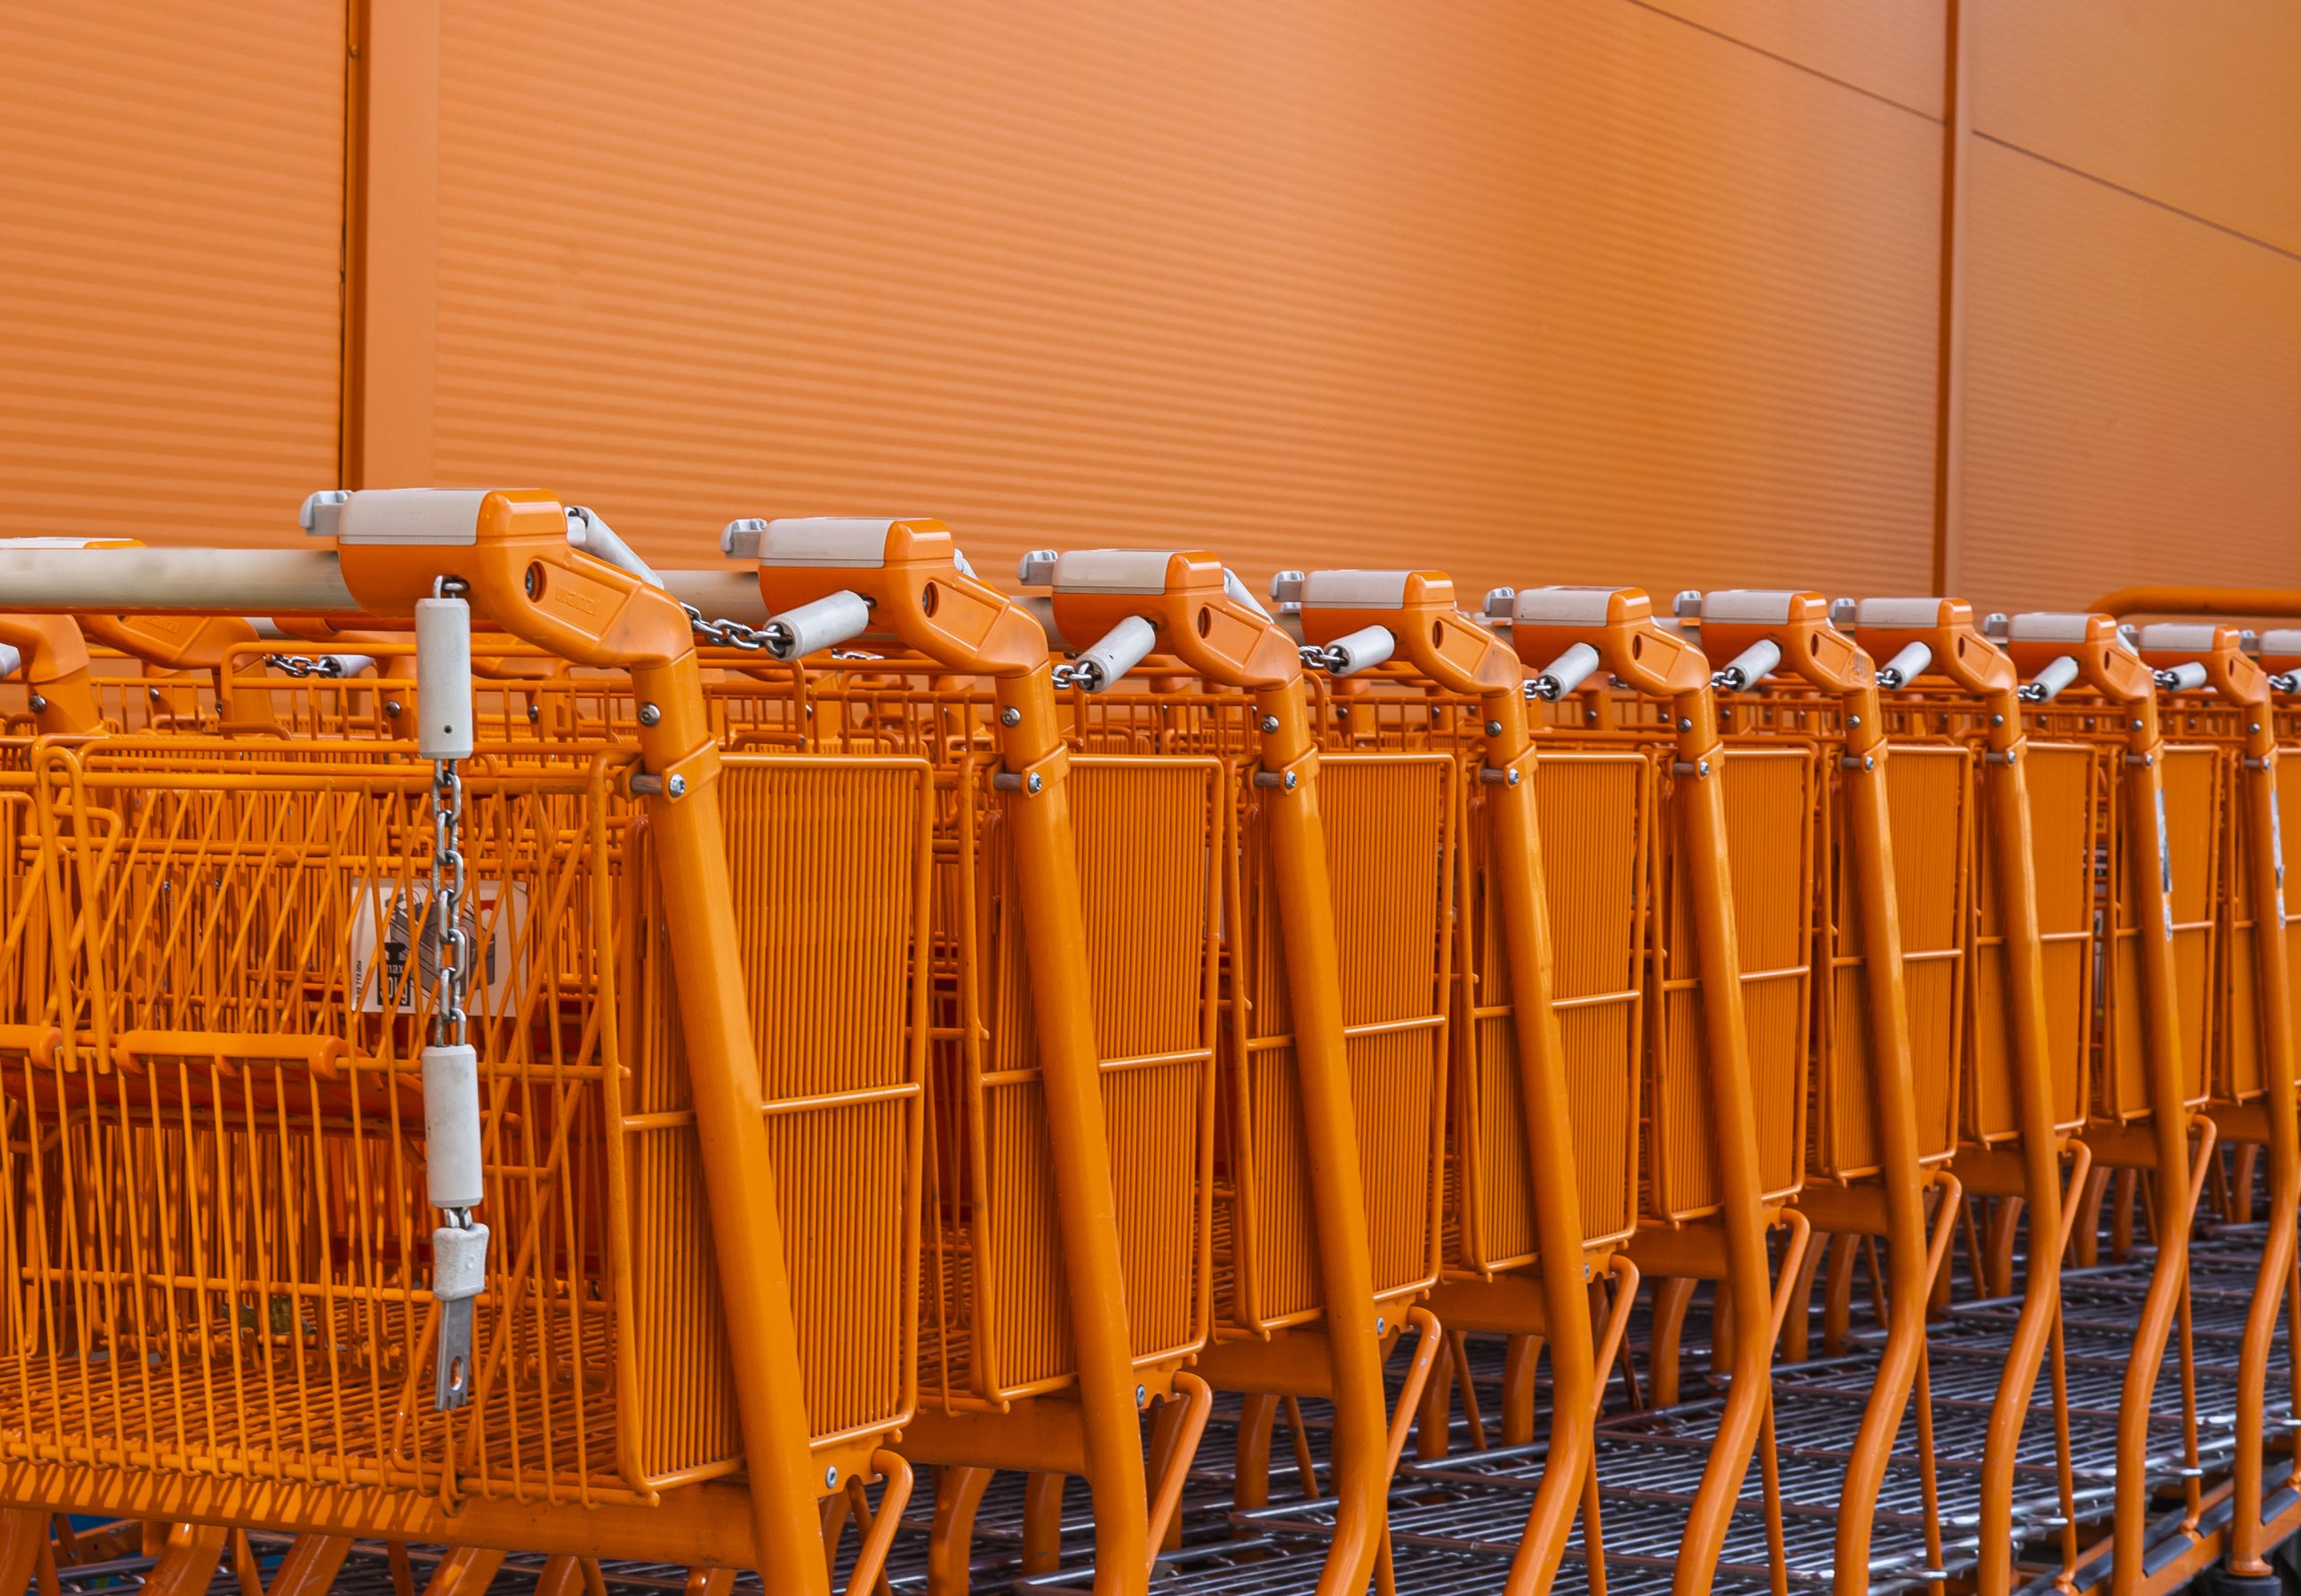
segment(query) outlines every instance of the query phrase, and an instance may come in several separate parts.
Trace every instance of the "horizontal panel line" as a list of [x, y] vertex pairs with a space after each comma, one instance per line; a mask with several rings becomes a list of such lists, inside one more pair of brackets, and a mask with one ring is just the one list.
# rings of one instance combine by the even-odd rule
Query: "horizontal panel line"
[[[2301, 254], [2243, 231], [2011, 141], [1976, 129], [1971, 137], [2021, 155], [2292, 261], [2301, 262]], [[1641, 4], [1643, 0], [1630, 0], [1633, 4]]]
[[1942, 118], [1864, 86], [1813, 67], [1797, 60], [1684, 16], [1653, 0], [1625, 0], [1630, 4], [1746, 50], [1911, 115], [1936, 126], [1942, 125]]

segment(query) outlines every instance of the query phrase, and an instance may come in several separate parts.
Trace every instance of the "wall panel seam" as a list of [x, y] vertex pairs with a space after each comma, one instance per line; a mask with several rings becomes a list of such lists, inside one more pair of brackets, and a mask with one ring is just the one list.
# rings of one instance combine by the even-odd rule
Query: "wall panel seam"
[[1624, 3], [1832, 84], [1938, 126], [1943, 119], [1884, 93], [1821, 70], [1684, 15], [1654, 0], [1624, 0]]
[[2301, 253], [2287, 249], [2234, 227], [2215, 220], [1979, 129], [1973, 129], [1972, 136], [2014, 153], [2291, 261], [2301, 262]]

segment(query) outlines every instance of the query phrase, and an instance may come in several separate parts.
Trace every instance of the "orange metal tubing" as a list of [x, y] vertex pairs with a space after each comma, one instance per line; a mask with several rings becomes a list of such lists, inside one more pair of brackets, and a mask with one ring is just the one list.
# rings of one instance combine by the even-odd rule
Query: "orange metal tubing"
[[1888, 748], [1871, 657], [1829, 622], [1827, 601], [1820, 595], [1726, 591], [1706, 595], [1701, 610], [1703, 647], [1713, 657], [1737, 653], [1763, 641], [1778, 646], [1782, 668], [1843, 702], [1843, 764], [1862, 933], [1872, 1070], [1871, 1095], [1888, 1246], [1887, 1339], [1861, 1423], [1852, 1447], [1836, 1517], [1834, 1587], [1843, 1596], [1866, 1593], [1875, 1505], [1892, 1448], [1925, 1360], [1926, 1318], [1932, 1278], [1922, 1193], [1929, 1180], [1917, 1147], [1915, 1095], [1887, 788]]
[[836, 565], [778, 559], [772, 526], [760, 568], [760, 592], [776, 614], [847, 590], [872, 605], [874, 633], [893, 636], [954, 670], [991, 678], [1007, 786], [1006, 808], [1021, 900], [1052, 1150], [1059, 1191], [1058, 1220], [1074, 1343], [1086, 1467], [1097, 1527], [1096, 1589], [1111, 1596], [1144, 1590], [1153, 1553], [1112, 1174], [1106, 1139], [1099, 1059], [1088, 998], [1084, 922], [1067, 776], [1069, 767], [1044, 634], [1026, 610], [958, 569], [949, 532], [939, 523], [926, 519], [879, 523], [883, 543]]
[[[1514, 1005], [1528, 1159], [1533, 1179], [1534, 1213], [1553, 1389], [1550, 1443], [1542, 1475], [1505, 1590], [1512, 1596], [1535, 1596], [1549, 1590], [1563, 1557], [1594, 1456], [1598, 1390], [1586, 1291], [1583, 1224], [1575, 1175], [1574, 1135], [1559, 1024], [1553, 1004], [1553, 958], [1536, 802], [1539, 764], [1528, 731], [1521, 663], [1513, 649], [1456, 608], [1452, 581], [1439, 573], [1319, 572], [1303, 583], [1301, 616], [1306, 642], [1320, 645], [1373, 625], [1390, 630], [1402, 657], [1444, 691], [1477, 699], [1482, 722], [1492, 881], [1501, 900]], [[1399, 597], [1394, 607], [1373, 601], [1394, 581]]]
[[1332, 1545], [1318, 1585], [1322, 1596], [1360, 1596], [1385, 1544], [1389, 1467], [1381, 1350], [1374, 1327], [1374, 1286], [1344, 1031], [1330, 884], [1317, 794], [1318, 750], [1308, 722], [1299, 647], [1267, 615], [1226, 590], [1221, 562], [1202, 553], [1128, 556], [1143, 566], [1161, 565], [1156, 592], [1146, 581], [1124, 590], [1084, 592], [1058, 580], [1052, 602], [1065, 638], [1099, 638], [1130, 617], [1150, 621], [1161, 646], [1203, 679], [1250, 693], [1261, 734], [1257, 782], [1273, 792], [1266, 820], [1300, 1067], [1301, 1112], [1312, 1156], [1309, 1166], [1335, 1413], [1332, 1450], [1338, 1508]]
[[1604, 668], [1638, 692], [1670, 704], [1680, 786], [1676, 794], [1695, 914], [1731, 1313], [1731, 1382], [1673, 1574], [1674, 1596], [1702, 1596], [1711, 1585], [1732, 1512], [1771, 1414], [1771, 1366], [1775, 1328], [1755, 1098], [1746, 1049], [1746, 1021], [1720, 775], [1723, 757], [1707, 659], [1693, 644], [1656, 625], [1644, 591], [1622, 590], [1521, 590], [1512, 638], [1522, 661], [1541, 669], [1579, 643], [1597, 650]]
[[2294, 1266], [2301, 1196], [2301, 1122], [2297, 1122], [2293, 1023], [2278, 811], [2279, 756], [2268, 677], [2261, 665], [2243, 652], [2237, 630], [2225, 626], [2147, 626], [2141, 634], [2141, 657], [2163, 669], [2199, 663], [2217, 701], [2236, 710], [2244, 727], [2237, 774], [2249, 847], [2259, 1047], [2269, 1129], [2270, 1204], [2268, 1228], [2240, 1350], [2229, 1559], [2231, 1572], [2242, 1577], [2269, 1577], [2267, 1529], [2261, 1517], [2264, 1494], [2263, 1413], [2277, 1319], [2284, 1306], [2286, 1279]]
[[2171, 937], [2165, 843], [2159, 827], [2163, 811], [2163, 742], [2154, 676], [2146, 663], [2122, 644], [2111, 616], [2098, 614], [2082, 616], [2016, 616], [2006, 650], [2029, 674], [2064, 656], [2076, 662], [2082, 680], [2123, 711], [2130, 867], [2157, 909], [2138, 930], [2144, 1003], [2144, 1036], [2154, 1147], [2157, 1261], [2145, 1300], [2121, 1394], [2117, 1458], [2111, 1596], [2134, 1596], [2141, 1588], [2148, 1511], [2147, 1431], [2155, 1383], [2186, 1289], [2192, 1184]]
[[[2033, 1238], [2062, 1236], [2063, 1179], [2052, 1098], [2043, 945], [2039, 927], [2018, 670], [2011, 659], [1976, 631], [1970, 605], [1957, 599], [1870, 600], [1856, 612], [1861, 636], [1873, 656], [1893, 656], [1914, 642], [1930, 650], [1932, 670], [1982, 701], [1986, 715], [1985, 785], [1991, 808], [2003, 939], [2003, 989], [2011, 1015], [2024, 1192]], [[2039, 1373], [2058, 1321], [2062, 1248], [2041, 1238], [2030, 1246], [2021, 1308], [2010, 1343], [2005, 1372], [1994, 1400], [1984, 1453], [1977, 1582], [1982, 1596], [2005, 1596], [2012, 1583], [2012, 1504], [2018, 1447]], [[2092, 1161], [2081, 1145], [2076, 1182]]]

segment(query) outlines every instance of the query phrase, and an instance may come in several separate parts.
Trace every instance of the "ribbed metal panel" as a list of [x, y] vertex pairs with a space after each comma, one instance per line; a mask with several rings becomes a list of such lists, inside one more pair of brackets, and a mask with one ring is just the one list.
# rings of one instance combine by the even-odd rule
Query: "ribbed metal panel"
[[1040, 0], [959, 13], [911, 0], [815, 8], [710, 2], [681, 8], [676, 27], [602, 3], [442, 9], [438, 477], [535, 481], [594, 501], [653, 555], [694, 560], [727, 515], [862, 509], [939, 513], [992, 570], [1022, 547], [1109, 540], [1213, 545], [1255, 573], [1320, 550], [1413, 546], [1469, 583], [1595, 579], [1909, 588], [1928, 575], [1941, 129], [1925, 116], [1764, 52], [1848, 29], [1814, 22], [1755, 49], [1629, 0], [1568, 6], [1441, 8], [1348, 3], [1077, 7]]
[[1957, 589], [1995, 608], [2080, 605], [2103, 590], [2134, 581], [2260, 585], [2290, 579], [2290, 530], [2301, 521], [2301, 477], [2293, 447], [2301, 427], [2301, 261], [1979, 137], [1973, 141], [1962, 550]]
[[1975, 33], [1971, 93], [1976, 130], [2286, 250], [2301, 251], [2301, 7], [2284, 0], [2217, 0], [2204, 5], [2166, 5], [2160, 0], [2098, 0], [2078, 6], [2063, 0], [1994, 0], [1968, 7]]
[[0, 536], [109, 534], [220, 542], [295, 536], [294, 512], [303, 495], [338, 479], [346, 7], [307, 0], [253, 0], [227, 6], [181, 0], [105, 4], [8, 6], [0, 37]]
[[1804, 69], [1939, 119], [1942, 113], [1946, 73], [1947, 22], [1944, 0], [1903, 0], [1887, 5], [1843, 5], [1807, 0], [1630, 0], [1718, 33]]

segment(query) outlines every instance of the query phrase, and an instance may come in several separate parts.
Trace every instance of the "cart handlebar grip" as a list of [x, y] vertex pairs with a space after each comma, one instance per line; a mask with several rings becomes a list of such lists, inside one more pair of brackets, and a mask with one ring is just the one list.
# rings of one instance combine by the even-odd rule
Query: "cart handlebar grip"
[[1143, 617], [1131, 616], [1124, 618], [1092, 646], [1082, 652], [1069, 678], [1091, 693], [1101, 693], [1123, 678], [1151, 652], [1157, 643], [1157, 629]]
[[1752, 643], [1732, 661], [1713, 674], [1713, 685], [1724, 690], [1744, 691], [1761, 682], [1781, 663], [1782, 650], [1772, 638], [1763, 638]]
[[1900, 688], [1924, 673], [1932, 664], [1933, 656], [1932, 649], [1926, 643], [1913, 641], [1906, 645], [1878, 670], [1877, 678], [1879, 687], [1889, 689]]
[[2053, 659], [2028, 683], [2021, 688], [2021, 696], [2024, 702], [2034, 704], [2049, 704], [2075, 680], [2080, 673], [2080, 663], [2073, 657], [2066, 654]]
[[1545, 701], [1554, 702], [1571, 695], [1599, 669], [1603, 661], [1599, 652], [1588, 643], [1575, 643], [1532, 679], [1529, 686], [1534, 696]]

